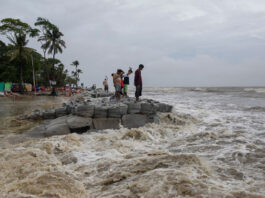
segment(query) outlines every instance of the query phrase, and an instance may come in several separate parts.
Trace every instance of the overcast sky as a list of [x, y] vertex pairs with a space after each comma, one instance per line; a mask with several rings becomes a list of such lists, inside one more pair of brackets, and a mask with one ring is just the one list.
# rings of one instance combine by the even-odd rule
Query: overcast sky
[[[101, 87], [105, 74], [109, 76], [118, 68], [125, 70], [130, 66], [136, 69], [140, 63], [146, 65], [142, 73], [144, 86], [265, 86], [265, 0], [77, 0], [73, 1], [67, 0], [0, 0], [0, 19], [8, 17], [19, 18], [33, 26], [36, 18], [40, 16], [48, 19], [59, 27], [64, 34], [64, 39], [67, 46], [62, 55], [58, 55], [68, 70], [72, 61], [79, 60], [82, 71], [81, 82], [88, 86], [94, 83]], [[31, 47], [39, 48], [39, 44], [35, 42], [30, 42]]]

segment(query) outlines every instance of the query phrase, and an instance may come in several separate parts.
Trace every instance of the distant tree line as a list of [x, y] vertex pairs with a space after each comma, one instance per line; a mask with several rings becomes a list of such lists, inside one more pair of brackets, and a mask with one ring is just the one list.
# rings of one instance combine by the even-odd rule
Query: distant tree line
[[[34, 78], [38, 86], [49, 86], [51, 81], [56, 81], [56, 86], [63, 86], [66, 84], [74, 84], [78, 87], [79, 75], [83, 71], [78, 68], [79, 63], [76, 59], [72, 64], [76, 69], [69, 75], [64, 65], [56, 56], [58, 53], [62, 53], [64, 48], [66, 48], [65, 42], [62, 38], [63, 34], [56, 25], [52, 24], [49, 20], [40, 17], [36, 20], [34, 29], [28, 24], [19, 19], [7, 18], [1, 20], [0, 27], [0, 34], [5, 37], [8, 42], [6, 43], [0, 39], [0, 82], [14, 82], [19, 83], [30, 82], [33, 84]], [[35, 49], [28, 47], [29, 39], [37, 39], [43, 52], [41, 54]]]

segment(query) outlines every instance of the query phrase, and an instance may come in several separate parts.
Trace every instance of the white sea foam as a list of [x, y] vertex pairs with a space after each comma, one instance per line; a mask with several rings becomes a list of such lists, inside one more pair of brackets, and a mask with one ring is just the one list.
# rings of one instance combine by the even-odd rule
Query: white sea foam
[[41, 139], [25, 139], [18, 144], [13, 144], [16, 135], [1, 136], [0, 143], [6, 147], [0, 150], [0, 183], [1, 187], [0, 194], [4, 197], [150, 197], [246, 197], [255, 198], [265, 197], [265, 152], [265, 134], [264, 113], [260, 111], [246, 110], [253, 104], [258, 104], [262, 107], [262, 98], [253, 96], [250, 101], [249, 95], [242, 99], [242, 92], [228, 93], [181, 91], [177, 88], [164, 89], [160, 93], [159, 89], [154, 89], [144, 92], [146, 97], [169, 103], [174, 105], [174, 113], [168, 114], [161, 114], [161, 124], [149, 124], [138, 129], [132, 129], [106, 130], [99, 133], [89, 133], [80, 135], [74, 134]]
[[243, 90], [247, 91], [252, 92], [262, 93], [265, 93], [265, 88], [246, 88]]

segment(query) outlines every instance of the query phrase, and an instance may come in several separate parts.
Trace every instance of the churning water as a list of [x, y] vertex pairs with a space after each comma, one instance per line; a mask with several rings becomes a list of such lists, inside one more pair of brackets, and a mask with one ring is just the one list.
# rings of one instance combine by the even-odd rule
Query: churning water
[[0, 100], [0, 134], [15, 133], [22, 133], [29, 129], [38, 124], [37, 122], [31, 122], [24, 120], [20, 120], [16, 119], [17, 115], [21, 115], [26, 113], [30, 113], [32, 111], [36, 109], [45, 109], [55, 107], [59, 105], [63, 102], [68, 100], [68, 98], [57, 97], [45, 96], [24, 96], [22, 97], [11, 98], [9, 97], [1, 97]]
[[2, 134], [0, 138], [0, 197], [44, 197], [148, 197], [152, 198], [161, 197], [193, 197], [258, 198], [265, 197], [265, 88], [146, 88], [144, 92], [145, 97], [154, 99], [174, 105], [174, 112], [169, 114], [161, 114], [161, 124], [150, 124], [138, 129], [105, 130], [98, 133], [89, 133], [80, 135], [74, 134], [41, 139], [34, 139], [22, 135], [12, 134]]

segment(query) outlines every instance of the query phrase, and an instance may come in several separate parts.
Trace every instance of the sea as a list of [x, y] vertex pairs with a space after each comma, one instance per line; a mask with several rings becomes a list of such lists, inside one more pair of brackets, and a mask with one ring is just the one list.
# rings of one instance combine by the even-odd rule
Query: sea
[[[8, 126], [0, 129], [0, 197], [21, 198], [78, 198], [95, 197], [128, 198], [173, 198], [177, 197], [214, 198], [265, 198], [265, 87], [173, 88], [165, 88], [144, 88], [142, 98], [148, 98], [173, 105], [173, 112], [160, 114], [160, 124], [148, 124], [143, 127], [135, 129], [104, 130], [98, 132], [41, 138], [35, 138], [27, 136], [22, 131], [34, 126], [27, 123], [25, 128]], [[22, 105], [15, 105], [4, 101], [0, 97], [1, 111], [9, 109], [9, 114], [2, 113], [1, 121], [3, 126], [8, 120], [16, 123], [15, 117], [19, 112], [12, 109]], [[30, 109], [26, 108], [20, 111], [19, 114]], [[23, 126], [24, 122], [16, 125]], [[133, 96], [133, 89], [129, 94]]]

